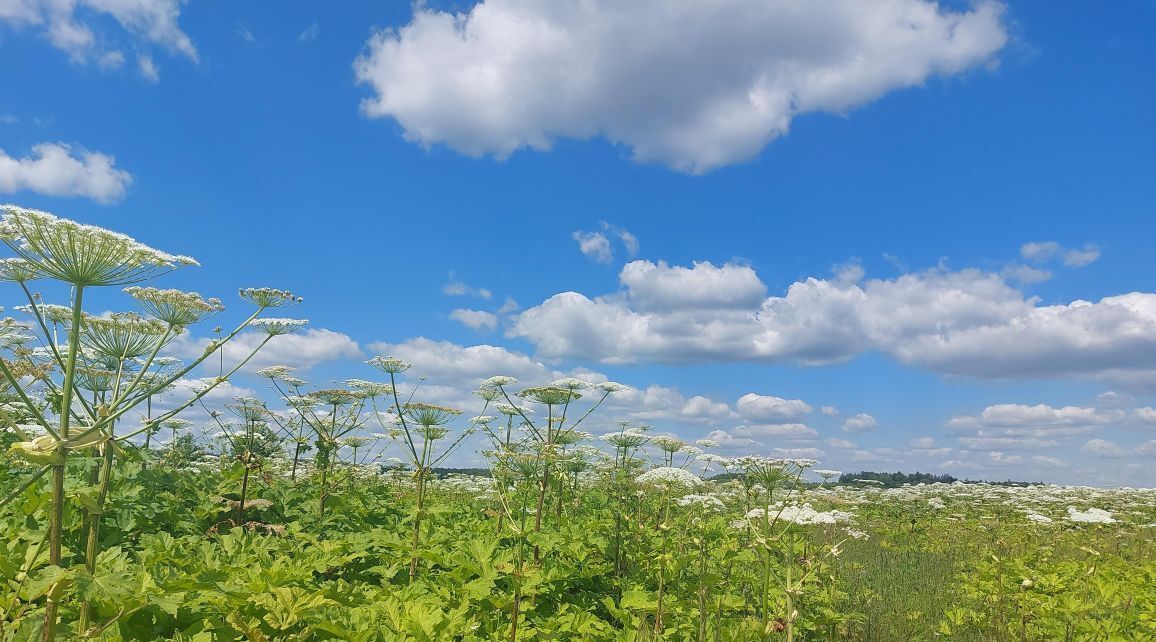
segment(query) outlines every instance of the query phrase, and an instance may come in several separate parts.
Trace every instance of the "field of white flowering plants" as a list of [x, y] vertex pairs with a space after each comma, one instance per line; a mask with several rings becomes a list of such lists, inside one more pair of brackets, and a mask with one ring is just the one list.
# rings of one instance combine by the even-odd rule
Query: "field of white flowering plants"
[[[13, 254], [0, 265], [13, 315], [0, 322], [0, 436], [5, 454], [0, 463], [0, 640], [166, 640], [190, 642], [292, 640], [418, 641], [477, 640], [705, 641], [800, 640], [1156, 640], [1156, 490], [954, 483], [898, 487], [838, 483], [841, 475], [812, 461], [719, 456], [709, 440], [691, 444], [627, 422], [597, 438], [586, 431], [605, 400], [625, 386], [572, 379], [529, 383], [498, 375], [477, 383], [475, 409], [443, 407], [412, 384], [422, 366], [383, 355], [368, 361], [377, 377], [318, 388], [282, 366], [260, 369], [270, 392], [263, 399], [212, 395], [269, 343], [305, 322], [268, 314], [302, 302], [288, 290], [241, 289], [242, 319], [234, 328], [218, 329], [197, 359], [179, 361], [165, 349], [192, 326], [223, 311], [221, 299], [141, 284], [196, 261], [150, 248], [122, 235], [13, 206], [3, 206], [0, 238]], [[487, 476], [440, 475], [449, 456], [480, 441], [490, 468]], [[93, 290], [123, 291], [124, 312], [89, 313], [86, 298]], [[230, 363], [223, 348], [238, 336], [257, 336], [247, 347]]]

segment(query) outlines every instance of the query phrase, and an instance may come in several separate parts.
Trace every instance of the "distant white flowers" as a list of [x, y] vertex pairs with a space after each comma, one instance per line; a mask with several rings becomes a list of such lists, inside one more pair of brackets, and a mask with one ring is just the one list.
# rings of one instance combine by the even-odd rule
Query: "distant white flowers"
[[635, 480], [642, 486], [658, 487], [665, 489], [679, 488], [692, 489], [700, 487], [704, 483], [702, 479], [685, 469], [673, 467], [658, 467], [641, 474]]
[[1080, 511], [1070, 505], [1067, 510], [1068, 512], [1068, 520], [1072, 522], [1083, 523], [1092, 523], [1107, 524], [1116, 523], [1117, 520], [1112, 517], [1112, 513], [1102, 509], [1094, 508], [1090, 508], [1085, 511]]

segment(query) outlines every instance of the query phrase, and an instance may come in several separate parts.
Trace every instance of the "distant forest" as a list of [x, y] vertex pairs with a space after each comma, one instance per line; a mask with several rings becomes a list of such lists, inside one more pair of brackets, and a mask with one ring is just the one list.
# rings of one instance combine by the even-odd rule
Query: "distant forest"
[[1043, 482], [1029, 482], [1008, 480], [1004, 481], [960, 480], [952, 476], [918, 472], [907, 474], [898, 471], [893, 473], [866, 471], [852, 473], [844, 473], [839, 480], [839, 484], [849, 484], [864, 480], [878, 482], [882, 487], [891, 488], [899, 487], [905, 484], [934, 483], [952, 483], [959, 481], [966, 483], [985, 483], [1012, 486], [1025, 486]]

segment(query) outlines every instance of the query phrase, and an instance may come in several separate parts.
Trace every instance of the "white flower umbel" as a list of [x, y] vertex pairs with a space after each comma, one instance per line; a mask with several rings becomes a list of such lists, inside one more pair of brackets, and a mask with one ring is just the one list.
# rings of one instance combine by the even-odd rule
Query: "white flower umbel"
[[259, 318], [251, 320], [248, 325], [253, 328], [264, 332], [270, 336], [274, 336], [288, 334], [295, 332], [306, 325], [309, 321], [300, 319], [278, 318]]
[[671, 467], [658, 467], [641, 474], [635, 479], [640, 485], [670, 489], [675, 488], [695, 489], [703, 485], [704, 481], [689, 471], [681, 468]]
[[1117, 520], [1112, 517], [1112, 513], [1102, 509], [1094, 508], [1090, 508], [1085, 511], [1078, 511], [1074, 506], [1069, 506], [1067, 519], [1072, 522], [1083, 523], [1092, 523], [1107, 524], [1116, 523]]
[[199, 264], [192, 258], [169, 254], [140, 243], [126, 235], [90, 225], [85, 225], [44, 212], [11, 205], [0, 205], [0, 239], [29, 264], [29, 270], [78, 286], [127, 285], [152, 278], [182, 266]]

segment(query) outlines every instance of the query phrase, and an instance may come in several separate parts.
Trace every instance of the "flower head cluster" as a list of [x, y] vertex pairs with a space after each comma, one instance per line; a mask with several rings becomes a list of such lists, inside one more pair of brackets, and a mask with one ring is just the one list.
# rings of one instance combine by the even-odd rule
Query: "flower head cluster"
[[140, 243], [128, 236], [95, 226], [85, 225], [44, 212], [11, 205], [0, 205], [0, 240], [28, 263], [17, 268], [17, 275], [10, 269], [6, 271], [8, 277], [40, 274], [79, 286], [101, 286], [129, 284], [149, 279], [182, 266], [199, 265], [193, 258], [169, 254]]
[[657, 467], [641, 474], [636, 478], [636, 482], [643, 486], [662, 488], [668, 490], [676, 488], [694, 489], [703, 485], [703, 480], [689, 471], [681, 468], [673, 467]]
[[525, 389], [518, 392], [517, 396], [549, 406], [562, 405], [578, 400], [582, 395], [574, 389], [567, 387], [551, 386], [534, 387]]
[[244, 300], [254, 304], [263, 309], [268, 308], [285, 306], [299, 303], [304, 299], [291, 293], [290, 291], [271, 288], [244, 288], [239, 290], [239, 296]]
[[789, 522], [800, 525], [823, 524], [833, 524], [848, 521], [854, 516], [850, 513], [836, 510], [823, 512], [817, 511], [808, 502], [800, 505], [789, 505], [777, 507], [771, 505], [767, 512], [774, 520]]
[[411, 364], [392, 356], [383, 357], [381, 356], [376, 356], [366, 362], [370, 365], [385, 373], [394, 374], [404, 372], [410, 368]]
[[496, 404], [495, 409], [500, 413], [510, 417], [515, 416], [530, 415], [534, 413], [534, 409], [523, 406], [515, 406], [508, 404]]
[[348, 388], [365, 397], [376, 397], [390, 395], [394, 394], [394, 387], [390, 384], [386, 383], [374, 382], [358, 379], [348, 379], [343, 382]]
[[23, 283], [40, 277], [41, 273], [36, 268], [35, 264], [23, 258], [6, 258], [0, 260], [0, 281]]
[[693, 494], [688, 494], [676, 500], [676, 504], [681, 507], [694, 507], [708, 511], [721, 511], [725, 509], [725, 504], [719, 499], [713, 495]]
[[1069, 506], [1067, 519], [1072, 522], [1083, 523], [1091, 523], [1108, 524], [1115, 523], [1117, 520], [1113, 518], [1111, 512], [1097, 508], [1090, 508], [1085, 511], [1079, 511], [1075, 507]]
[[97, 317], [84, 315], [83, 319], [81, 341], [86, 349], [97, 355], [114, 359], [132, 359], [152, 353], [173, 337], [168, 327], [163, 321], [148, 319], [134, 313], [112, 313], [107, 315]]
[[498, 376], [493, 376], [481, 382], [480, 387], [483, 388], [500, 388], [516, 384], [518, 379], [508, 376]]
[[407, 403], [401, 408], [407, 419], [420, 426], [429, 427], [446, 425], [463, 412], [454, 408], [425, 403]]
[[283, 318], [259, 318], [249, 321], [249, 326], [264, 332], [270, 336], [275, 336], [293, 333], [305, 326], [308, 322], [307, 320]]
[[225, 309], [220, 300], [216, 298], [205, 298], [195, 292], [189, 292], [173, 289], [161, 289], [146, 287], [133, 286], [125, 289], [125, 292], [138, 301], [147, 313], [164, 322], [174, 326], [187, 326], [198, 322]]
[[655, 444], [660, 450], [669, 453], [676, 453], [684, 448], [685, 443], [676, 437], [667, 435], [661, 435], [651, 438], [651, 443]]

